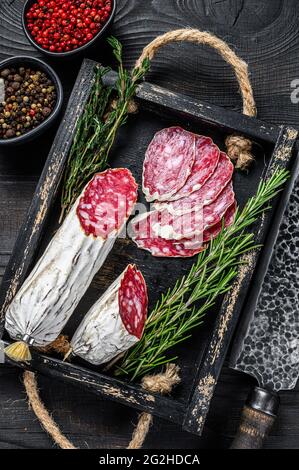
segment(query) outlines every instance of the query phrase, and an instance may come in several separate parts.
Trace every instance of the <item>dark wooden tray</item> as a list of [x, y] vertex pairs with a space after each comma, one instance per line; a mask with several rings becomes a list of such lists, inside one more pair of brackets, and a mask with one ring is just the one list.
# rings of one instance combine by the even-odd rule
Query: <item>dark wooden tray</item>
[[[180, 424], [188, 431], [201, 434], [219, 374], [233, 333], [245, 302], [252, 288], [257, 288], [254, 276], [256, 267], [273, 247], [274, 237], [265, 247], [252, 253], [248, 265], [240, 270], [232, 289], [207, 315], [203, 326], [194, 332], [192, 339], [176, 349], [173, 353], [178, 356], [182, 381], [170, 397], [163, 397], [146, 392], [136, 383], [120, 380], [103, 373], [100, 368], [88, 367], [77, 360], [72, 363], [64, 363], [59, 358], [44, 356], [34, 351], [32, 363], [17, 365], [60, 380], [66, 381], [130, 406], [146, 411]], [[250, 195], [255, 194], [260, 178], [268, 178], [276, 168], [292, 168], [296, 147], [297, 131], [289, 128], [268, 125], [257, 120], [183, 96], [145, 82], [139, 86], [136, 99], [139, 107], [138, 114], [130, 117], [127, 124], [119, 132], [112, 151], [111, 162], [112, 167], [124, 166], [129, 168], [140, 184], [145, 149], [156, 131], [164, 127], [177, 124], [194, 131], [211, 136], [223, 150], [225, 136], [233, 132], [240, 133], [253, 140], [256, 162], [248, 173], [235, 172], [234, 183], [238, 203], [242, 207]], [[56, 136], [25, 221], [18, 238], [0, 289], [1, 320], [0, 335], [5, 343], [10, 342], [4, 330], [5, 310], [57, 227], [59, 214], [59, 199], [60, 183], [78, 119], [89, 96], [93, 81], [95, 62], [85, 59], [80, 72], [63, 119]], [[174, 260], [153, 258], [149, 253], [137, 249], [133, 243], [127, 240], [118, 240], [113, 250], [65, 329], [66, 334], [71, 334], [89, 308], [130, 261], [136, 263], [143, 273], [149, 287], [150, 306], [154, 305], [161, 293], [174, 284], [176, 279], [189, 270], [194, 260]], [[265, 243], [273, 217], [282, 218], [281, 210], [276, 212], [277, 199], [270, 210], [253, 228], [258, 243]], [[114, 84], [116, 73], [112, 72], [105, 79], [108, 84]], [[279, 223], [274, 226], [278, 231]]]

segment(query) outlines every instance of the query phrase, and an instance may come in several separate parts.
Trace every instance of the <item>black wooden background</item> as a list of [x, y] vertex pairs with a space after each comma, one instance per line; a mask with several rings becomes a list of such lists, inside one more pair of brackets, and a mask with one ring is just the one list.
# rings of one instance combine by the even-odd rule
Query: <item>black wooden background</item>
[[[254, 91], [260, 118], [269, 122], [289, 124], [299, 128], [299, 107], [291, 102], [291, 82], [299, 77], [299, 4], [296, 0], [118, 0], [118, 9], [112, 32], [123, 42], [126, 66], [131, 67], [145, 45], [156, 36], [166, 31], [183, 27], [195, 27], [212, 31], [227, 41], [249, 63]], [[117, 448], [127, 446], [138, 413], [129, 408], [111, 403], [75, 388], [40, 377], [39, 384], [43, 400], [66, 435], [80, 448]], [[189, 44], [166, 46], [154, 60], [149, 80], [173, 90], [239, 111], [240, 103], [237, 86], [230, 70], [214, 52], [209, 49]], [[16, 150], [0, 150], [0, 274], [2, 275], [43, 166], [55, 129], [38, 141]], [[249, 390], [255, 382], [249, 378], [224, 368], [214, 398], [204, 434], [200, 439], [184, 432], [178, 426], [156, 419], [146, 441], [146, 448], [227, 448], [236, 431], [242, 406]], [[0, 448], [52, 448], [52, 442], [43, 431], [27, 404], [20, 371], [12, 367], [0, 366]], [[22, 31], [20, 17], [23, 0], [0, 0], [0, 60], [13, 55], [38, 55], [27, 42]], [[299, 448], [299, 387], [294, 391], [281, 394], [282, 407], [279, 418], [267, 443], [266, 448]], [[67, 97], [70, 91], [81, 60], [74, 62], [51, 63], [62, 79]], [[89, 56], [105, 63], [111, 62], [108, 49], [104, 44]]]

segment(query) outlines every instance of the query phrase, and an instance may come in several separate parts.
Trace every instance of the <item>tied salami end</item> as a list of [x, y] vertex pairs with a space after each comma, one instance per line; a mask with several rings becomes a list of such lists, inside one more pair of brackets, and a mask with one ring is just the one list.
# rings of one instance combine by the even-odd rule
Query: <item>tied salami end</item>
[[32, 357], [30, 351], [29, 346], [26, 342], [22, 341], [20, 341], [12, 344], [5, 348], [4, 351], [7, 357], [12, 360], [16, 362], [24, 362], [31, 361]]

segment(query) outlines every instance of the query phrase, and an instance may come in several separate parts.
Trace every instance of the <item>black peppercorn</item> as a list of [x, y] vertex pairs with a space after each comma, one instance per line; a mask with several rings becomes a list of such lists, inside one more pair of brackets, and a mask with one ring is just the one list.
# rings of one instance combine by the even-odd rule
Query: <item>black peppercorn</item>
[[36, 127], [46, 119], [52, 112], [56, 102], [56, 91], [52, 82], [46, 74], [42, 71], [23, 67], [19, 67], [17, 70], [13, 68], [7, 68], [0, 71], [0, 77], [4, 80], [5, 98], [4, 102], [0, 104], [0, 138], [7, 139], [22, 135], [23, 133], [27, 132]]

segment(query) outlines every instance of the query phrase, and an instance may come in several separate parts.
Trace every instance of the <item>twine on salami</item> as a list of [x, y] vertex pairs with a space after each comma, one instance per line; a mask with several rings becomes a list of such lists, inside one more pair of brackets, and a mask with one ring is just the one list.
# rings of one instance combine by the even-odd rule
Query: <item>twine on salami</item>
[[[146, 46], [136, 63], [136, 67], [140, 67], [145, 58], [152, 60], [157, 52], [161, 47], [170, 43], [186, 41], [207, 45], [215, 49], [222, 57], [233, 69], [239, 85], [243, 101], [243, 114], [248, 116], [255, 117], [257, 112], [251, 84], [249, 76], [247, 63], [238, 57], [234, 51], [229, 47], [227, 43], [214, 35], [208, 32], [195, 29], [180, 29], [171, 31], [159, 36]], [[233, 135], [226, 138], [227, 153], [231, 159], [236, 162], [236, 168], [243, 170], [247, 169], [254, 158], [252, 154], [252, 144], [249, 140], [242, 136]]]

